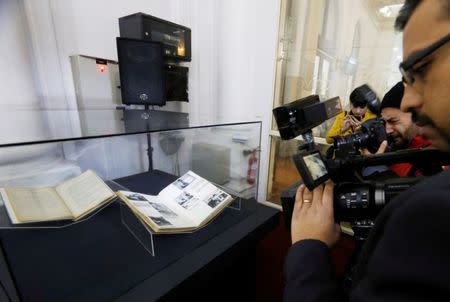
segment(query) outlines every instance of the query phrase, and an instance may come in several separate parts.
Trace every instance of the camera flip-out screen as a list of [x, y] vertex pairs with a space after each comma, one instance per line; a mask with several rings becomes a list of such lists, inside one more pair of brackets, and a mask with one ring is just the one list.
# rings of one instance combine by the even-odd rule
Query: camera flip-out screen
[[305, 154], [299, 155], [294, 155], [294, 160], [298, 170], [300, 173], [304, 183], [309, 190], [311, 190], [328, 179], [330, 178], [329, 174], [320, 152], [317, 150]]

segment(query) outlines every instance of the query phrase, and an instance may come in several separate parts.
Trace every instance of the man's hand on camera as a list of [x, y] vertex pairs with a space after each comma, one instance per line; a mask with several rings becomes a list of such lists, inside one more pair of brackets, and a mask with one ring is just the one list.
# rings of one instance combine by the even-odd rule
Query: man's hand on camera
[[302, 184], [298, 189], [296, 195], [294, 208], [292, 216], [291, 231], [292, 244], [304, 239], [312, 239], [319, 240], [325, 243], [328, 247], [332, 247], [337, 241], [340, 235], [340, 226], [334, 222], [333, 201], [333, 189], [334, 185], [332, 181], [327, 181], [325, 185], [321, 184], [311, 192]]
[[369, 156], [375, 154], [381, 154], [385, 153], [387, 146], [388, 145], [386, 140], [381, 143], [379, 148], [376, 153], [372, 153], [367, 149], [361, 149], [361, 154], [365, 156]]

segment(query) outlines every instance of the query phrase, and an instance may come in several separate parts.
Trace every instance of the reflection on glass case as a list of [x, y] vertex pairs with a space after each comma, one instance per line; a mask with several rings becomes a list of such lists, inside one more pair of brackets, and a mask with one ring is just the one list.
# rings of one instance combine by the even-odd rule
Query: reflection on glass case
[[[80, 177], [86, 171], [92, 171], [114, 192], [120, 190], [139, 191], [140, 187], [146, 193], [158, 194], [152, 190], [152, 183], [145, 183], [130, 189], [129, 179], [148, 173], [156, 177], [161, 174], [168, 179], [176, 178], [191, 170], [227, 192], [233, 196], [245, 199], [257, 198], [258, 182], [248, 182], [249, 156], [260, 149], [261, 122], [190, 126], [188, 122], [175, 125], [172, 130], [164, 129], [169, 127], [149, 127], [147, 119], [143, 128], [136, 127], [139, 123], [128, 119], [115, 122], [124, 123], [131, 123], [133, 127], [124, 126], [112, 128], [111, 132], [104, 131], [90, 136], [43, 136], [34, 140], [25, 139], [21, 142], [15, 139], [0, 145], [0, 188], [22, 188], [31, 189], [57, 187]], [[68, 227], [74, 224], [78, 224], [90, 219], [113, 203], [117, 202], [117, 198], [103, 203], [79, 219], [61, 219], [54, 221], [23, 223], [13, 223], [4, 202], [0, 201], [0, 229], [19, 228], [53, 228]], [[29, 208], [38, 211], [50, 211], [53, 196], [35, 192], [20, 195], [20, 203], [23, 210]], [[139, 177], [134, 182], [143, 182]], [[39, 205], [31, 204], [37, 200]], [[86, 190], [80, 190], [80, 195]]]
[[[162, 270], [173, 265], [227, 232], [238, 229], [262, 211], [257, 202], [259, 161], [249, 160], [260, 155], [261, 122], [203, 123], [198, 119], [188, 119], [186, 114], [175, 115], [167, 114], [174, 123], [164, 123], [160, 112], [154, 116], [145, 112], [124, 117], [123, 110], [94, 110], [87, 112], [57, 110], [43, 111], [10, 110], [2, 113], [15, 128], [0, 128], [0, 188], [7, 188], [7, 203], [0, 199], [0, 267], [9, 269], [10, 273], [3, 269], [0, 273], [0, 281], [6, 289], [0, 287], [0, 298], [6, 290], [13, 301], [65, 301], [68, 296], [73, 301], [113, 301], [150, 278], [156, 278]], [[198, 223], [199, 228], [192, 231], [165, 234], [149, 228], [139, 214], [118, 197], [118, 191], [126, 191], [159, 198], [151, 201], [150, 206], [161, 215], [150, 217], [163, 228], [165, 223], [176, 213], [173, 201], [187, 210], [203, 204], [192, 199], [186, 203], [180, 193], [171, 198], [159, 193], [189, 171], [200, 176], [218, 188], [205, 193], [204, 186], [193, 187], [200, 182], [187, 177], [182, 179], [177, 187], [191, 186], [192, 190], [202, 190], [205, 201], [202, 210], [207, 206], [217, 210]], [[28, 117], [28, 123], [19, 123], [24, 117]]]

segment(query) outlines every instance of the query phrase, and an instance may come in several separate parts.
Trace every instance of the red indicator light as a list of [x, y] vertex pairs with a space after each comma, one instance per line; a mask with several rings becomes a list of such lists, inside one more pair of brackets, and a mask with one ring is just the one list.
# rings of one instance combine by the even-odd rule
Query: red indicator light
[[97, 64], [97, 71], [101, 73], [105, 73], [103, 72], [107, 71], [107, 66], [103, 64]]

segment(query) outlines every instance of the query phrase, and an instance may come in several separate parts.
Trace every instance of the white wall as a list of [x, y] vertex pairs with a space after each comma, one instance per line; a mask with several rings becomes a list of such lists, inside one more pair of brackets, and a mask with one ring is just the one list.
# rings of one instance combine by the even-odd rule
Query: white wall
[[267, 0], [220, 0], [218, 14], [218, 47], [219, 51], [218, 64], [218, 116], [225, 119], [250, 120], [262, 120], [262, 126], [259, 183], [259, 200], [265, 200], [269, 156], [269, 131], [272, 118], [272, 109], [274, 90], [275, 65], [278, 29], [279, 1]]
[[[41, 116], [22, 110], [28, 108], [37, 109], [40, 105], [40, 101], [35, 84], [35, 76], [31, 51], [28, 39], [26, 20], [23, 14], [23, 9], [18, 1], [10, 0], [0, 0], [0, 28], [2, 28], [2, 33], [0, 36], [0, 80], [1, 85], [0, 94], [0, 127], [1, 131], [0, 142], [9, 142], [17, 138], [30, 138], [34, 135], [47, 130], [46, 125]], [[20, 120], [25, 120], [29, 127], [21, 127]], [[11, 111], [17, 113], [12, 115]]]
[[6, 89], [0, 89], [0, 99], [4, 100], [2, 103], [9, 106], [23, 107], [24, 104], [37, 108], [39, 100], [35, 87], [33, 75], [33, 68], [28, 41], [27, 28], [22, 13], [22, 9], [18, 1], [8, 0], [2, 0], [0, 3], [0, 26], [2, 30], [0, 37], [0, 42], [2, 46], [0, 49], [0, 82], [3, 88], [9, 87]]
[[[24, 9], [20, 1], [10, 0], [0, 0], [0, 27], [2, 31], [0, 38], [0, 107], [0, 144], [34, 139], [49, 131], [49, 128], [43, 113], [37, 110], [41, 107], [42, 101], [38, 92], [36, 68], [34, 64], [33, 55]], [[0, 183], [4, 185], [21, 174], [30, 177], [37, 171], [43, 168], [49, 170], [54, 166], [55, 158], [60, 157], [58, 145], [49, 145], [44, 148], [33, 146], [25, 148], [0, 149]], [[46, 156], [51, 153], [54, 156]]]

